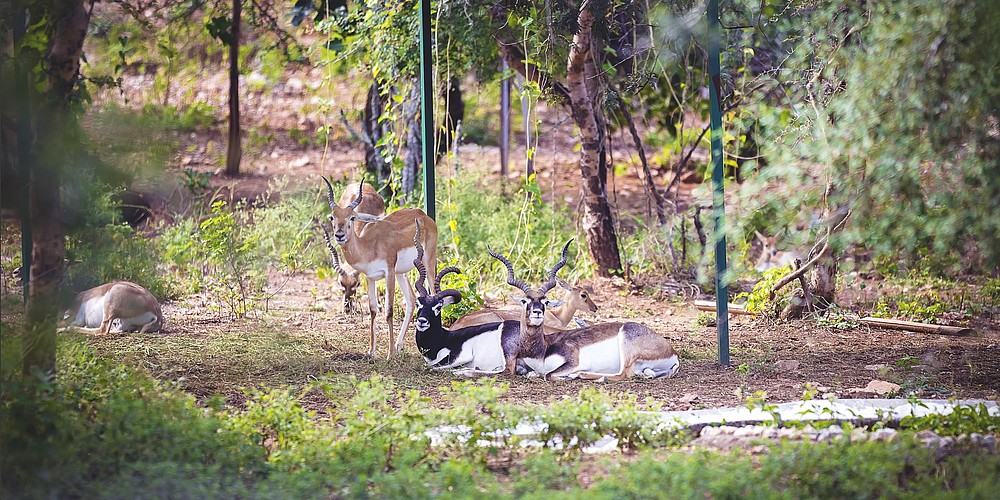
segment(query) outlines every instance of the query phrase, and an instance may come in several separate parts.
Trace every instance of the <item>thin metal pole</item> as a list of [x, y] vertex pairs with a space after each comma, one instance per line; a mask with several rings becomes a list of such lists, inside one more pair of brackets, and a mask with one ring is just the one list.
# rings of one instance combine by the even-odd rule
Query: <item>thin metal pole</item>
[[[502, 182], [505, 182], [508, 172], [510, 149], [510, 131], [511, 127], [510, 106], [511, 77], [507, 76], [501, 80], [500, 92], [501, 108], [500, 114], [501, 130], [501, 149], [500, 147], [501, 158], [500, 173]], [[507, 74], [508, 66], [505, 59], [501, 59], [501, 68], [503, 73]]]
[[422, 148], [424, 195], [424, 210], [432, 219], [436, 218], [435, 199], [435, 156], [436, 152], [435, 141], [433, 111], [434, 94], [433, 89], [433, 71], [431, 29], [431, 7], [430, 0], [421, 0], [420, 5], [421, 14], [420, 23], [421, 98]]
[[718, 354], [720, 365], [730, 365], [729, 353], [728, 290], [726, 279], [727, 266], [726, 255], [726, 241], [724, 225], [725, 206], [724, 201], [724, 181], [720, 95], [721, 90], [720, 45], [721, 33], [719, 23], [718, 0], [708, 0], [708, 11], [709, 41], [708, 45], [710, 78], [710, 114], [711, 136], [711, 156], [713, 164], [713, 211], [715, 226], [714, 234], [716, 241], [715, 257], [716, 263], [716, 287]]

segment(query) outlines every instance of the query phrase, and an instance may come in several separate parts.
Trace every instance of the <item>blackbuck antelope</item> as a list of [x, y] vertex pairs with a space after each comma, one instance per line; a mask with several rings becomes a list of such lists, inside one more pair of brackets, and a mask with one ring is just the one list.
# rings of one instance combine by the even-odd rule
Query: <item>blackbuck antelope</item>
[[[406, 273], [414, 268], [413, 261], [417, 251], [409, 236], [415, 233], [414, 221], [419, 220], [424, 229], [421, 243], [426, 250], [424, 265], [434, 273], [436, 269], [437, 228], [434, 221], [419, 209], [401, 209], [382, 218], [357, 212], [357, 208], [364, 200], [363, 189], [359, 187], [357, 197], [344, 208], [335, 203], [332, 185], [325, 177], [331, 211], [328, 217], [333, 229], [333, 239], [342, 248], [345, 262], [365, 276], [368, 289], [370, 312], [370, 345], [369, 354], [374, 358], [376, 351], [376, 331], [375, 320], [379, 310], [375, 283], [383, 278], [386, 282], [385, 311], [389, 334], [389, 357], [403, 350], [404, 338], [414, 308], [415, 296], [408, 279]], [[393, 320], [395, 289], [397, 282], [404, 297], [406, 307], [398, 339], [395, 335]], [[354, 223], [359, 220], [369, 222], [358, 235], [354, 230]], [[337, 250], [330, 247], [335, 255]]]
[[556, 285], [556, 272], [565, 265], [569, 242], [562, 251], [561, 260], [549, 271], [548, 280], [537, 290], [532, 290], [528, 284], [516, 278], [510, 261], [489, 249], [490, 255], [499, 260], [506, 266], [508, 273], [507, 283], [523, 291], [526, 297], [518, 299], [523, 308], [520, 324], [520, 345], [517, 360], [547, 379], [560, 378], [572, 378], [621, 380], [637, 374], [649, 378], [674, 375], [679, 367], [678, 356], [668, 341], [649, 328], [636, 323], [610, 323], [545, 335], [542, 329], [546, 308], [558, 306], [560, 302], [547, 299], [546, 293]]
[[778, 236], [767, 237], [755, 230], [755, 235], [762, 245], [762, 252], [755, 265], [755, 269], [759, 272], [763, 272], [773, 268], [781, 267], [794, 264], [795, 260], [801, 258], [796, 252], [783, 251], [779, 251], [776, 246], [779, 239]]
[[[571, 285], [563, 280], [557, 278], [557, 284], [563, 289], [561, 299], [563, 305], [546, 310], [543, 328], [546, 335], [569, 329], [588, 325], [575, 317], [578, 311], [586, 310], [592, 313], [597, 312], [598, 307], [593, 300], [593, 290], [590, 286]], [[485, 309], [466, 314], [451, 325], [452, 329], [464, 328], [468, 326], [512, 320], [519, 321], [521, 314], [521, 309], [515, 308], [513, 309]], [[570, 323], [575, 321], [575, 325]]]
[[[345, 207], [354, 201], [356, 191], [361, 188], [364, 195], [362, 202], [356, 208], [356, 212], [376, 216], [382, 216], [385, 212], [385, 201], [372, 186], [366, 183], [352, 183], [346, 187], [337, 204], [341, 207]], [[347, 263], [341, 263], [336, 252], [332, 248], [332, 244], [327, 234], [326, 242], [334, 257], [334, 268], [338, 274], [338, 280], [343, 290], [343, 312], [358, 312], [353, 300], [360, 282], [359, 272]], [[359, 235], [368, 222], [358, 219], [354, 225], [355, 234]]]
[[452, 369], [466, 375], [496, 374], [506, 370], [513, 375], [520, 338], [519, 322], [510, 321], [479, 324], [461, 328], [446, 329], [442, 325], [441, 315], [444, 307], [462, 300], [461, 292], [453, 289], [440, 290], [440, 281], [449, 272], [460, 272], [456, 267], [447, 267], [439, 272], [434, 281], [434, 288], [440, 291], [435, 294], [430, 294], [424, 286], [428, 274], [422, 261], [423, 249], [419, 242], [419, 223], [417, 223], [418, 230], [414, 237], [414, 243], [417, 249], [417, 257], [413, 262], [419, 274], [416, 284], [418, 305], [415, 323], [416, 333], [416, 343], [421, 354], [433, 369]]
[[119, 281], [102, 285], [82, 292], [77, 295], [63, 319], [69, 321], [70, 326], [79, 327], [83, 332], [112, 333], [138, 331], [142, 333], [159, 331], [163, 324], [163, 317], [159, 303], [145, 288], [131, 282]]

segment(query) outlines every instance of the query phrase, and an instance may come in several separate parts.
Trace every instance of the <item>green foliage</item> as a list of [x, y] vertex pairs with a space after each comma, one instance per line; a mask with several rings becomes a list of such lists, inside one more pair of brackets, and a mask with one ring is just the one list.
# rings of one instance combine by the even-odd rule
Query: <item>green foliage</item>
[[64, 289], [68, 292], [75, 293], [109, 282], [119, 280], [131, 281], [145, 287], [156, 297], [162, 300], [177, 297], [179, 289], [169, 276], [162, 276], [158, 265], [162, 262], [162, 254], [144, 235], [137, 233], [126, 224], [118, 220], [119, 214], [110, 195], [106, 193], [97, 198], [83, 215], [84, 219], [67, 233], [66, 257], [69, 261]]
[[[456, 289], [462, 293], [462, 301], [445, 308], [442, 312], [442, 320], [445, 324], [449, 324], [468, 313], [481, 309], [486, 305], [483, 297], [479, 290], [479, 281], [465, 273], [456, 274], [451, 273], [442, 280], [441, 285], [442, 289]], [[439, 264], [439, 270], [449, 265], [458, 265], [457, 261], [449, 261], [451, 262]]]
[[321, 233], [314, 220], [329, 212], [325, 200], [312, 191], [290, 192], [285, 181], [279, 179], [269, 187], [266, 202], [280, 194], [277, 201], [254, 209], [250, 215], [253, 224], [247, 224], [244, 230], [247, 237], [253, 239], [260, 257], [266, 264], [282, 270], [297, 271], [327, 265], [330, 261], [330, 256], [323, 242]]
[[[753, 205], [783, 206], [786, 213], [803, 213], [803, 208], [842, 207], [852, 211], [846, 230], [831, 240], [836, 251], [856, 242], [874, 250], [876, 256], [886, 256], [907, 263], [907, 269], [928, 264], [947, 274], [961, 269], [988, 270], [1000, 262], [1000, 207], [994, 201], [1000, 197], [1000, 146], [990, 125], [998, 120], [1000, 54], [994, 49], [1000, 39], [1000, 13], [971, 0], [881, 2], [843, 2], [798, 11], [792, 19], [799, 24], [800, 34], [790, 39], [794, 47], [786, 65], [796, 80], [783, 82], [790, 93], [792, 117], [788, 127], [776, 127], [765, 147], [776, 160], [761, 172], [758, 186], [741, 189]], [[784, 183], [784, 191], [772, 197], [762, 194], [772, 181]], [[824, 195], [827, 181], [834, 187], [829, 197]]]
[[[415, 391], [402, 389], [391, 379], [377, 375], [367, 380], [322, 377], [299, 388], [249, 389], [243, 409], [229, 408], [213, 397], [202, 406], [173, 386], [155, 381], [145, 373], [101, 360], [78, 337], [64, 338], [60, 348], [60, 372], [57, 378], [38, 378], [25, 383], [15, 376], [18, 365], [5, 363], [0, 385], [1, 494], [7, 497], [104, 497], [127, 496], [178, 497], [426, 497], [448, 495], [475, 497], [566, 495], [616, 498], [655, 495], [664, 491], [684, 497], [772, 496], [776, 492], [792, 497], [927, 496], [946, 490], [962, 497], [986, 497], [1000, 486], [996, 473], [1000, 458], [969, 448], [942, 457], [912, 440], [906, 430], [893, 442], [778, 443], [762, 454], [722, 453], [703, 450], [667, 454], [659, 447], [677, 444], [676, 436], [659, 431], [660, 420], [640, 410], [659, 410], [656, 405], [640, 405], [632, 397], [613, 403], [607, 394], [593, 388], [547, 407], [524, 407], [501, 401], [509, 387], [492, 379], [455, 382], [443, 392], [446, 400], [433, 403]], [[996, 432], [998, 422], [981, 408], [968, 408], [946, 417], [903, 420], [905, 427], [947, 433]], [[576, 451], [604, 435], [617, 436], [623, 449], [639, 449], [639, 454], [605, 456], [585, 491], [577, 479], [584, 455]], [[561, 441], [570, 448], [534, 450], [510, 431], [519, 422], [543, 423], [546, 444]], [[328, 402], [323, 414], [307, 408], [319, 399]], [[429, 435], [440, 436], [439, 444], [432, 444]]]
[[[5, 450], [0, 458], [4, 471], [0, 491], [18, 497], [104, 496], [103, 491], [123, 491], [123, 485], [139, 486], [151, 496], [187, 496], [201, 492], [224, 491], [233, 494], [261, 468], [258, 454], [235, 434], [222, 428], [222, 422], [214, 415], [196, 407], [193, 398], [143, 375], [99, 359], [80, 345], [73, 345], [59, 352], [61, 373], [57, 379], [41, 379], [22, 382], [10, 373], [4, 373], [0, 395], [0, 445]], [[156, 482], [143, 484], [142, 477], [157, 477]], [[188, 485], [186, 478], [194, 472], [198, 478]]]
[[189, 131], [211, 128], [217, 121], [217, 111], [213, 106], [199, 102], [194, 102], [180, 109], [173, 106], [166, 106], [146, 105], [143, 109], [143, 115], [154, 121], [161, 127], [166, 130]]
[[990, 433], [995, 434], [1000, 432], [1000, 416], [992, 415], [987, 407], [983, 404], [973, 405], [957, 405], [951, 413], [943, 415], [935, 414], [918, 417], [914, 416], [903, 417], [900, 422], [900, 429], [919, 431], [924, 430], [930, 430], [941, 436], [952, 436], [967, 435], [973, 433]]
[[558, 261], [560, 248], [571, 238], [576, 238], [570, 249], [567, 266], [560, 272], [560, 277], [569, 281], [589, 274], [589, 259], [573, 226], [574, 216], [566, 209], [542, 202], [539, 197], [540, 188], [533, 177], [513, 194], [505, 195], [486, 183], [486, 179], [469, 177], [449, 178], [443, 184], [446, 194], [438, 204], [438, 221], [447, 221], [447, 229], [439, 225], [440, 243], [438, 252], [439, 260], [447, 262], [464, 262], [460, 266], [467, 277], [506, 288], [504, 266], [487, 254], [487, 246], [507, 256], [513, 264], [518, 277], [530, 283], [534, 280], [540, 281], [545, 273]]
[[788, 285], [777, 293], [773, 300], [770, 297], [770, 293], [775, 284], [791, 272], [791, 266], [783, 266], [769, 269], [763, 272], [761, 279], [756, 283], [752, 291], [739, 293], [735, 299], [746, 299], [744, 306], [747, 311], [755, 313], [765, 313], [776, 310], [785, 305], [793, 293]]
[[242, 212], [227, 211], [225, 201], [218, 201], [212, 204], [212, 215], [199, 223], [198, 240], [206, 268], [205, 279], [207, 287], [218, 303], [225, 306], [229, 313], [236, 317], [244, 317], [266, 297], [263, 289], [267, 282], [266, 269], [258, 258], [258, 236], [243, 230], [248, 225], [241, 221], [237, 221], [237, 217], [243, 217]]

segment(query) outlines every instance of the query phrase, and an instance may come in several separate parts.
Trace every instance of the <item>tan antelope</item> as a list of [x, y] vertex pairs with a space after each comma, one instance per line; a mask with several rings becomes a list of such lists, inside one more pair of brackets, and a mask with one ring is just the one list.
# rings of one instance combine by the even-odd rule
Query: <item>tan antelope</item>
[[668, 341], [646, 326], [632, 322], [603, 324], [547, 335], [542, 332], [546, 308], [560, 306], [560, 301], [550, 300], [544, 295], [556, 285], [556, 273], [565, 264], [569, 242], [562, 251], [561, 260], [549, 271], [548, 281], [535, 291], [525, 282], [515, 278], [512, 264], [503, 256], [489, 249], [490, 255], [504, 263], [508, 272], [507, 283], [523, 291], [526, 297], [518, 299], [523, 308], [520, 324], [520, 344], [517, 359], [530, 369], [542, 375], [547, 379], [560, 378], [606, 379], [619, 380], [639, 375], [649, 378], [675, 375], [679, 366], [678, 356]]
[[79, 327], [83, 331], [103, 334], [136, 331], [142, 333], [159, 331], [163, 325], [163, 317], [159, 303], [145, 288], [130, 282], [118, 281], [99, 286], [82, 292], [77, 295], [63, 319], [70, 321], [69, 326]]
[[763, 272], [773, 268], [794, 264], [795, 260], [801, 258], [796, 252], [780, 251], [776, 248], [779, 240], [778, 236], [767, 237], [755, 230], [755, 235], [762, 245], [762, 252], [755, 265], [755, 269], [759, 272]]
[[[424, 265], [434, 273], [436, 269], [437, 228], [434, 220], [418, 209], [401, 209], [382, 218], [357, 212], [356, 208], [364, 201], [363, 189], [359, 187], [357, 196], [348, 206], [342, 207], [335, 203], [333, 189], [329, 181], [325, 178], [331, 212], [328, 217], [333, 230], [333, 240], [342, 248], [345, 262], [365, 276], [368, 289], [370, 312], [370, 345], [369, 354], [374, 358], [376, 351], [376, 332], [375, 319], [380, 309], [377, 298], [376, 281], [385, 279], [386, 283], [385, 311], [389, 332], [389, 358], [403, 349], [404, 337], [414, 310], [415, 296], [406, 273], [414, 268], [413, 260], [418, 254], [411, 237], [416, 231], [415, 221], [419, 220], [423, 230], [421, 243], [426, 250]], [[395, 291], [396, 283], [400, 288], [405, 300], [405, 313], [397, 339], [393, 326]], [[359, 220], [369, 222], [358, 235], [354, 230], [354, 223]], [[325, 237], [329, 239], [329, 234], [324, 226]], [[336, 249], [330, 248], [336, 255]]]
[[[356, 208], [356, 212], [376, 216], [382, 216], [385, 212], [385, 201], [369, 183], [353, 183], [346, 186], [337, 204], [341, 207], [345, 207], [353, 201], [359, 188], [361, 188], [364, 195], [363, 200]], [[341, 263], [335, 251], [331, 248], [334, 259], [334, 268], [338, 274], [338, 280], [343, 290], [343, 312], [358, 312], [353, 299], [360, 283], [359, 272], [348, 264]], [[368, 223], [359, 219], [354, 224], [355, 233], [359, 235], [363, 229]], [[326, 242], [329, 248], [333, 246], [328, 236]]]
[[[578, 311], [586, 310], [592, 313], [597, 312], [598, 307], [593, 300], [593, 289], [589, 286], [571, 285], [563, 280], [557, 278], [557, 284], [563, 289], [561, 299], [563, 305], [546, 310], [543, 326], [545, 334], [550, 334], [570, 328], [587, 325], [574, 317]], [[451, 325], [450, 329], [460, 329], [468, 326], [513, 320], [520, 320], [521, 310], [517, 308], [512, 309], [506, 308], [504, 309], [485, 309], [472, 312], [461, 317]], [[575, 320], [577, 326], [571, 326], [571, 322]]]

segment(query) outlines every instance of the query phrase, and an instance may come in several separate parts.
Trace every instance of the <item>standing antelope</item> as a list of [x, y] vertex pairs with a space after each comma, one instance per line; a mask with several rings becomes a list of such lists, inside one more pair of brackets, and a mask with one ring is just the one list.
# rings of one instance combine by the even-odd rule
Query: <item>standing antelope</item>
[[[357, 197], [344, 208], [335, 203], [333, 189], [329, 181], [325, 178], [331, 212], [328, 217], [333, 229], [333, 239], [342, 249], [346, 262], [365, 276], [368, 289], [370, 309], [370, 345], [369, 354], [374, 358], [376, 351], [376, 334], [375, 319], [379, 309], [375, 284], [379, 280], [386, 279], [385, 310], [389, 333], [389, 357], [403, 350], [404, 336], [414, 309], [415, 297], [406, 273], [414, 268], [412, 261], [418, 251], [408, 236], [415, 233], [415, 221], [419, 220], [426, 229], [421, 242], [427, 250], [423, 264], [433, 272], [436, 268], [437, 227], [434, 221], [419, 209], [402, 209], [381, 218], [357, 212], [356, 209], [364, 199], [363, 189], [359, 187]], [[393, 327], [395, 288], [398, 282], [407, 307], [397, 339]], [[353, 229], [353, 224], [358, 220], [369, 222], [358, 235]], [[325, 237], [330, 238], [324, 225]], [[335, 255], [336, 250], [330, 247]]]
[[506, 369], [513, 374], [520, 338], [519, 322], [505, 321], [472, 325], [467, 327], [446, 329], [442, 325], [441, 314], [444, 307], [462, 300], [461, 292], [453, 289], [440, 290], [440, 281], [447, 273], [460, 271], [454, 267], [447, 267], [439, 272], [434, 281], [435, 288], [439, 290], [437, 294], [429, 294], [423, 284], [427, 276], [426, 269], [422, 261], [423, 249], [419, 242], [419, 223], [413, 240], [417, 249], [417, 258], [412, 261], [420, 274], [415, 284], [419, 294], [416, 321], [416, 343], [421, 354], [433, 369], [455, 369], [465, 375], [498, 374]]
[[[385, 212], [385, 201], [369, 183], [353, 183], [346, 186], [337, 204], [341, 207], [347, 207], [354, 199], [354, 194], [360, 188], [364, 194], [363, 200], [356, 208], [356, 212], [376, 216], [382, 216]], [[333, 255], [334, 261], [334, 268], [338, 273], [338, 279], [343, 291], [343, 312], [357, 312], [353, 299], [360, 281], [359, 272], [348, 264], [340, 262], [337, 253], [333, 250], [331, 241], [327, 234], [326, 242]], [[355, 222], [354, 229], [356, 234], [360, 235], [362, 230], [368, 223], [360, 219]]]
[[561, 260], [550, 270], [548, 280], [536, 291], [523, 281], [515, 278], [512, 265], [509, 260], [489, 249], [490, 255], [504, 263], [508, 272], [507, 283], [523, 291], [526, 297], [518, 299], [523, 308], [520, 323], [520, 342], [518, 360], [547, 379], [560, 378], [572, 378], [621, 380], [637, 374], [650, 378], [674, 375], [679, 367], [678, 356], [668, 341], [644, 325], [629, 322], [602, 324], [545, 336], [542, 329], [546, 308], [559, 306], [562, 302], [549, 299], [544, 295], [556, 285], [556, 273], [565, 264], [569, 242], [562, 251]]
[[[598, 308], [592, 299], [593, 291], [591, 287], [587, 286], [572, 285], [562, 280], [557, 278], [557, 283], [563, 290], [561, 299], [563, 305], [546, 310], [543, 326], [546, 335], [565, 330], [574, 319], [578, 326], [588, 326], [583, 322], [575, 317], [576, 312], [582, 310], [597, 312]], [[511, 320], [519, 320], [521, 315], [520, 309], [485, 309], [469, 313], [459, 319], [451, 325], [452, 329], [462, 328], [467, 326]]]
[[77, 295], [63, 319], [70, 321], [70, 326], [75, 326], [86, 332], [111, 333], [138, 331], [142, 333], [159, 331], [163, 324], [163, 317], [159, 303], [145, 288], [130, 282], [118, 281], [99, 286], [82, 292]]

